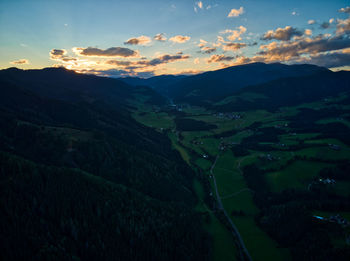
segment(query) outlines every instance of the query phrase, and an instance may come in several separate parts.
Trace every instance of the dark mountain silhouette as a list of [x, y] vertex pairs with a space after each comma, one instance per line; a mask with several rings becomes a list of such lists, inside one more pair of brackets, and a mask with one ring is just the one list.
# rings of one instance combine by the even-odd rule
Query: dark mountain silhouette
[[175, 84], [181, 80], [186, 78], [189, 76], [181, 75], [177, 75], [179, 76], [173, 75], [159, 75], [161, 76], [156, 76], [146, 79], [135, 77], [128, 77], [120, 78], [118, 79], [128, 84], [135, 86], [148, 86], [160, 93], [166, 94], [166, 92], [170, 86]]
[[178, 102], [186, 102], [200, 104], [209, 104], [214, 101], [217, 101], [231, 95], [243, 87], [265, 83], [274, 80], [289, 77], [293, 77], [309, 75], [319, 72], [326, 72], [328, 69], [312, 65], [286, 65], [278, 63], [270, 64], [258, 63], [246, 64], [248, 65], [235, 66], [215, 71], [208, 72], [197, 75], [187, 77], [167, 86], [157, 87], [156, 90], [168, 96]]
[[148, 95], [157, 97], [159, 103], [165, 102], [156, 93], [149, 88], [144, 88], [140, 87], [136, 88], [129, 88], [131, 86], [117, 79], [102, 77], [97, 77], [93, 75], [79, 74], [61, 67], [62, 68], [47, 68], [40, 70], [22, 70], [15, 68], [11, 68], [0, 71], [0, 80], [19, 85], [25, 85], [25, 88], [36, 93], [37, 94], [44, 97], [76, 102], [77, 101], [85, 101], [92, 102], [102, 100], [114, 106], [119, 106], [119, 108], [126, 105], [127, 99], [131, 99], [135, 93], [141, 91]]
[[[230, 98], [232, 101], [221, 105], [213, 106], [216, 110], [227, 111], [245, 111], [255, 109], [260, 109], [275, 110], [279, 107], [297, 105], [303, 103], [311, 102], [320, 100], [329, 96], [334, 96], [344, 92], [350, 92], [350, 72], [346, 71], [334, 72], [329, 71], [306, 76], [298, 77], [284, 78], [268, 82], [263, 84], [250, 86], [245, 87], [239, 90]], [[247, 94], [259, 94], [263, 98], [258, 98], [251, 100], [243, 98]]]
[[[193, 210], [196, 199], [192, 188], [194, 173], [174, 150], [166, 136], [140, 124], [131, 117], [130, 107], [138, 96], [142, 95], [156, 104], [163, 104], [165, 100], [148, 87], [135, 87], [114, 79], [79, 74], [60, 68], [25, 71], [12, 68], [0, 71], [0, 186], [1, 260], [207, 260], [210, 255], [209, 238], [203, 230], [198, 215]], [[173, 252], [175, 244], [181, 251]]]

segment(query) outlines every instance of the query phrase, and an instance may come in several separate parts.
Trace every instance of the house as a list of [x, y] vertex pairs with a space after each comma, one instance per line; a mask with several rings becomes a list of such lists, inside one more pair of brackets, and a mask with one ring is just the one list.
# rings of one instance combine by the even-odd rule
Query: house
[[334, 144], [328, 144], [329, 148], [333, 149], [334, 150], [338, 151], [342, 148], [338, 145]]
[[329, 222], [337, 223], [338, 224], [344, 226], [349, 226], [350, 224], [348, 221], [339, 214], [335, 215], [334, 215], [329, 218]]
[[320, 182], [324, 184], [334, 184], [337, 182], [333, 179], [329, 179], [329, 178], [324, 179], [320, 178], [319, 181]]

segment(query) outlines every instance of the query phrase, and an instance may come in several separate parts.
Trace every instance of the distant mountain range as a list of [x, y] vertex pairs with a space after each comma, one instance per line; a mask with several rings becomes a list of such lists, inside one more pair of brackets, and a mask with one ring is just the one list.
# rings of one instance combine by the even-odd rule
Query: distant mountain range
[[181, 76], [176, 77], [166, 76], [159, 76], [144, 80], [133, 81], [132, 79], [120, 79], [132, 84], [150, 86], [160, 93], [164, 94], [178, 102], [186, 102], [198, 104], [209, 104], [223, 99], [241, 89], [248, 86], [256, 85], [266, 83], [275, 80], [288, 77], [299, 77], [319, 73], [323, 73], [329, 71], [328, 69], [313, 65], [288, 65], [277, 63], [271, 64], [257, 63], [243, 65], [230, 67], [214, 71], [211, 71], [192, 76]]

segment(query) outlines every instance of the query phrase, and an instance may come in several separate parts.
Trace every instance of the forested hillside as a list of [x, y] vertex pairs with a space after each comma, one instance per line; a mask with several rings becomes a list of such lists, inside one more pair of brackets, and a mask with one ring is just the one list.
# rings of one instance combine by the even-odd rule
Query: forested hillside
[[197, 200], [192, 188], [194, 173], [171, 147], [170, 141], [160, 133], [138, 123], [130, 115], [132, 102], [140, 97], [153, 104], [163, 104], [164, 100], [150, 89], [145, 87], [135, 88], [116, 80], [78, 74], [62, 69], [51, 69], [24, 71], [13, 69], [0, 71], [0, 128], [1, 188], [0, 192], [1, 226], [1, 260], [207, 260], [210, 252], [210, 238], [202, 229], [200, 218], [192, 209]]

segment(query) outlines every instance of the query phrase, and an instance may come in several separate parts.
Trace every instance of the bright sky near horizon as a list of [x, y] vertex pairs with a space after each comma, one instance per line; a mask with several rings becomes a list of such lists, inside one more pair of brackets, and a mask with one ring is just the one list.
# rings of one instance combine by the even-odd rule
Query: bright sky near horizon
[[201, 1], [183, 0], [142, 0], [101, 0], [97, 1], [59, 0], [0, 0], [0, 69], [14, 66], [25, 69], [61, 66], [81, 72], [86, 72], [115, 77], [130, 75], [144, 77], [163, 74], [190, 74], [253, 62], [311, 63], [330, 68], [350, 69], [350, 1], [340, 0], [236, 0], [205, 0]]

